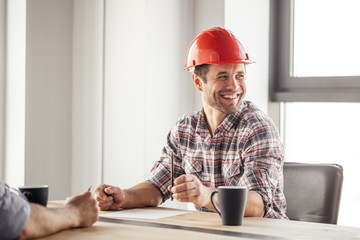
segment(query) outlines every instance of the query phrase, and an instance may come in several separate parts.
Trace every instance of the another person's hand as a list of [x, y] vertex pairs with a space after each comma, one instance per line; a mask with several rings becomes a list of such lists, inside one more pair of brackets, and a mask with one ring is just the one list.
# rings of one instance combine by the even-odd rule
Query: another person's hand
[[74, 227], [88, 227], [92, 225], [93, 223], [97, 221], [98, 217], [98, 208], [96, 205], [96, 200], [92, 197], [91, 192], [85, 192], [84, 194], [78, 195], [72, 197], [66, 201], [65, 206], [68, 207], [72, 208], [74, 212], [77, 219], [76, 223]]
[[191, 202], [197, 207], [201, 207], [205, 206], [207, 207], [211, 206], [210, 200], [211, 194], [216, 188], [212, 189], [209, 187], [204, 186], [201, 182], [196, 176], [192, 175], [182, 175], [175, 179], [173, 187], [169, 186], [169, 190], [173, 193], [173, 198], [181, 202]]
[[124, 193], [120, 188], [109, 185], [101, 184], [95, 189], [96, 199], [98, 203], [100, 210], [112, 210], [121, 208], [121, 205], [124, 199]]

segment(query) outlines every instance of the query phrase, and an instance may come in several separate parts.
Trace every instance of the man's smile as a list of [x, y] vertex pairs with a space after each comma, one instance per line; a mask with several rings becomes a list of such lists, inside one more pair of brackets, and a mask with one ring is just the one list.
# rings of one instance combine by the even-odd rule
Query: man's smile
[[239, 94], [231, 94], [233, 95], [227, 94], [222, 94], [224, 95], [219, 95], [222, 97], [228, 99], [235, 99], [239, 97], [241, 95]]

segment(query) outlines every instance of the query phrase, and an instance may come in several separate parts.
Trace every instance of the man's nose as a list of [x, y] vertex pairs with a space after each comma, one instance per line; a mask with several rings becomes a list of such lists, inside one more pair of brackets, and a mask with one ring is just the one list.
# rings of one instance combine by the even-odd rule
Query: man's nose
[[229, 88], [233, 89], [237, 89], [239, 86], [239, 81], [234, 77], [232, 78], [230, 78], [228, 84]]

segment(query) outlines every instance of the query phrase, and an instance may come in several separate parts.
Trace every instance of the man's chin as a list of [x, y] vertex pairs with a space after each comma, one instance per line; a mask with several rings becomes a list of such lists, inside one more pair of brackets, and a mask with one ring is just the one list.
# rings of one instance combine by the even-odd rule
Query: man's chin
[[238, 106], [234, 106], [226, 107], [223, 106], [219, 109], [218, 110], [225, 114], [232, 114], [238, 111], [238, 110], [240, 106], [239, 104]]

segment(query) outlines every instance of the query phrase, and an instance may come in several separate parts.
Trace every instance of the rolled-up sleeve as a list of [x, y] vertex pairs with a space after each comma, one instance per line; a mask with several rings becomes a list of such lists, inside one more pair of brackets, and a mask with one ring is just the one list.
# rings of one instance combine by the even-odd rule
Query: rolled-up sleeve
[[241, 181], [241, 185], [245, 185], [250, 191], [254, 191], [260, 194], [264, 202], [265, 208], [265, 213], [264, 217], [272, 218], [287, 219], [286, 212], [286, 201], [283, 192], [283, 147], [276, 130], [272, 125], [260, 125], [251, 134], [247, 142], [247, 146], [243, 154], [244, 166], [244, 174], [240, 181]]
[[14, 239], [18, 237], [26, 225], [29, 219], [30, 215], [30, 208], [29, 204], [26, 199], [20, 196], [16, 193], [11, 191], [3, 182], [0, 182], [0, 217], [1, 215], [0, 222], [0, 239], [4, 240], [9, 239]]

